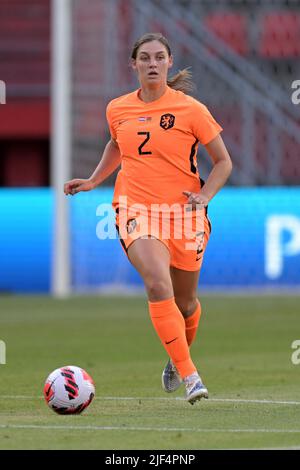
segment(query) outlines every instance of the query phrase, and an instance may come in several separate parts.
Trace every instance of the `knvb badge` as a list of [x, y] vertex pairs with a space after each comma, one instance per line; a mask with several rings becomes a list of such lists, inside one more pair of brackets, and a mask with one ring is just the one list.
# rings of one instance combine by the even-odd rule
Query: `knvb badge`
[[0, 80], [0, 104], [6, 104], [6, 86], [4, 81]]
[[0, 365], [2, 364], [6, 364], [6, 345], [4, 341], [0, 340]]

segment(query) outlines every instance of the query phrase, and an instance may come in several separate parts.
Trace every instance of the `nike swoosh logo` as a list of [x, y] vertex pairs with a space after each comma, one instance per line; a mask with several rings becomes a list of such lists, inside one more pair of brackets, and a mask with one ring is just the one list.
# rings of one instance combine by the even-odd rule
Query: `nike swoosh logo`
[[177, 337], [173, 339], [170, 341], [164, 343], [167, 344], [167, 345], [173, 342], [177, 339], [179, 338]]

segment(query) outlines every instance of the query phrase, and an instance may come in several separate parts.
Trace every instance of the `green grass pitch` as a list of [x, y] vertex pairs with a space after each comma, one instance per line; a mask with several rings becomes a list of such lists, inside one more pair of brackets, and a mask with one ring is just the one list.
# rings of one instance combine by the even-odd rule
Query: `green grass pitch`
[[[184, 392], [183, 387], [173, 394], [166, 394], [161, 388], [161, 375], [167, 356], [156, 335], [148, 315], [146, 297], [75, 297], [65, 300], [55, 300], [47, 297], [13, 296], [0, 298], [0, 339], [6, 343], [6, 364], [0, 365], [0, 449], [179, 449], [300, 448], [300, 366], [292, 363], [292, 342], [300, 337], [300, 298], [295, 296], [255, 297], [202, 295], [201, 299], [203, 311], [197, 338], [192, 347], [192, 356], [210, 393], [210, 399], [201, 401], [192, 406], [183, 400]], [[44, 381], [51, 371], [63, 365], [77, 365], [86, 369], [94, 379], [96, 387], [96, 398], [85, 412], [78, 416], [59, 416], [47, 407], [42, 395]]]

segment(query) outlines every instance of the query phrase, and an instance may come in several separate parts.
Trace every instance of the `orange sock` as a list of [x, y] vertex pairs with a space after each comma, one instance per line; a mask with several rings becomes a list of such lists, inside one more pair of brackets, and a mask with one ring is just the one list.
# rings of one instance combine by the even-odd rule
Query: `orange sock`
[[198, 299], [197, 300], [197, 305], [196, 309], [193, 314], [183, 320], [185, 320], [185, 330], [187, 342], [189, 346], [192, 344], [195, 338], [200, 318], [201, 314], [201, 305]]
[[159, 337], [169, 356], [172, 360], [182, 378], [186, 377], [196, 371], [196, 368], [191, 359], [188, 345], [185, 333], [185, 322], [182, 315], [175, 302], [174, 296], [171, 298], [166, 300], [155, 302], [148, 302], [150, 315], [154, 327]]

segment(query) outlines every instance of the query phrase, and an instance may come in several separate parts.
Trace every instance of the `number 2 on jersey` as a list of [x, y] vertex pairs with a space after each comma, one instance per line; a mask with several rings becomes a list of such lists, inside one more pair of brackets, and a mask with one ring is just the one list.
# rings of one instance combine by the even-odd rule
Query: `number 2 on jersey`
[[140, 155], [149, 155], [153, 153], [150, 151], [144, 151], [142, 150], [146, 143], [149, 141], [150, 137], [150, 132], [146, 131], [144, 132], [138, 132], [138, 135], [145, 135], [146, 137], [145, 139], [138, 148], [139, 154]]

